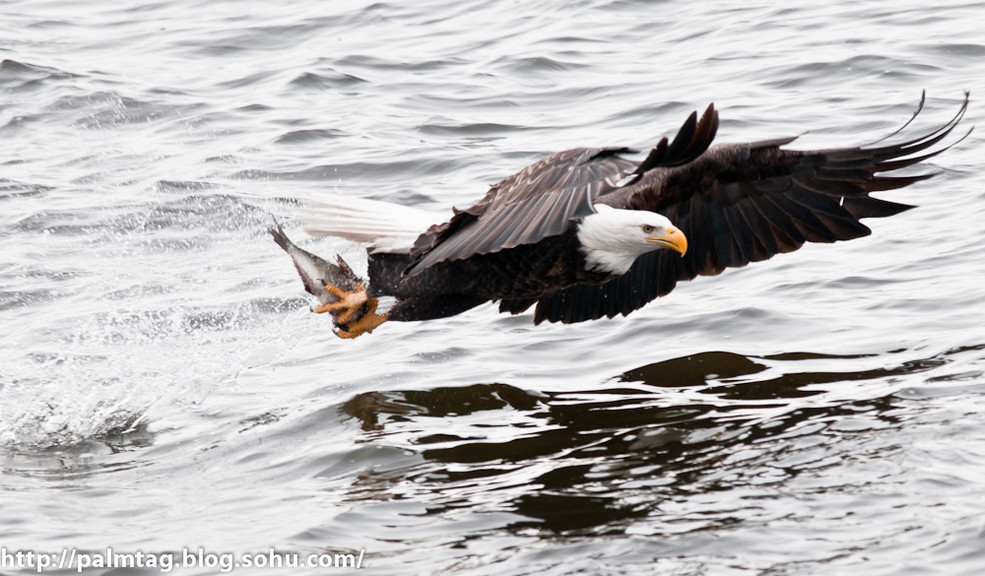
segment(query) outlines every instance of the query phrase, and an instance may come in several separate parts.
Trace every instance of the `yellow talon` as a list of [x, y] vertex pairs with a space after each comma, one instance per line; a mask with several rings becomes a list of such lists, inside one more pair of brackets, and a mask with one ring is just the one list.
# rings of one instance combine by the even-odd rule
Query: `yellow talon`
[[[337, 298], [342, 299], [348, 294], [332, 285], [328, 284], [325, 284], [324, 288], [329, 292], [335, 295]], [[358, 284], [356, 288], [357, 290], [361, 287]]]
[[338, 330], [336, 333], [339, 338], [350, 339], [355, 338], [365, 333], [369, 333], [387, 320], [387, 314], [376, 314], [378, 302], [377, 298], [368, 299], [365, 312], [356, 320], [350, 323], [341, 322], [337, 321]]
[[378, 298], [368, 298], [365, 282], [357, 282], [351, 291], [347, 291], [332, 285], [325, 285], [325, 290], [336, 296], [339, 300], [332, 302], [318, 305], [313, 308], [314, 312], [319, 314], [327, 312], [331, 313], [334, 323], [337, 328], [336, 333], [340, 338], [350, 339], [371, 331], [387, 320], [387, 314], [377, 314]]
[[330, 285], [326, 285], [325, 289], [338, 297], [338, 301], [316, 306], [312, 309], [316, 313], [323, 313], [327, 312], [334, 313], [336, 323], [343, 324], [349, 321], [355, 313], [359, 311], [366, 302], [368, 298], [364, 284], [360, 282], [355, 286], [354, 290], [350, 292], [346, 292]]

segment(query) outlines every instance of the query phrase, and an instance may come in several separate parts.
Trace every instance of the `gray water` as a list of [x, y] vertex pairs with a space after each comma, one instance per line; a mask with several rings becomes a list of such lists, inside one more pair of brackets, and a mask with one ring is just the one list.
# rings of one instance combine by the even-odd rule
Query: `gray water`
[[[364, 574], [708, 574], [980, 574], [985, 564], [985, 478], [984, 177], [985, 8], [974, 2], [699, 3], [688, 0], [335, 2], [30, 0], [0, 3], [0, 555], [31, 552], [70, 558], [115, 553], [152, 556], [182, 574], [347, 573], [349, 569], [246, 568], [245, 554], [357, 559]], [[796, 148], [865, 144], [890, 133], [912, 116], [924, 89], [929, 98], [911, 133], [945, 122], [957, 111], [965, 89], [973, 94], [965, 124], [980, 130], [927, 165], [938, 177], [883, 196], [921, 207], [889, 219], [870, 222], [874, 235], [844, 244], [813, 246], [713, 278], [698, 278], [628, 317], [571, 326], [540, 325], [483, 306], [457, 317], [424, 323], [389, 324], [351, 343], [333, 337], [327, 318], [313, 314], [289, 260], [264, 231], [275, 216], [304, 248], [360, 260], [357, 246], [304, 236], [297, 215], [301, 201], [327, 191], [438, 209], [475, 202], [492, 182], [555, 150], [584, 145], [650, 145], [713, 100], [721, 112], [720, 142], [800, 135]], [[160, 574], [160, 566], [118, 570], [112, 574]], [[0, 573], [34, 572], [10, 561]]]

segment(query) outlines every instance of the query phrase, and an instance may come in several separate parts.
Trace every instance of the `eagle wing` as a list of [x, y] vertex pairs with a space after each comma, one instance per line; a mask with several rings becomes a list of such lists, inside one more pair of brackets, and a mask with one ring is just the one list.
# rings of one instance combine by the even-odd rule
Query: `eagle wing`
[[434, 226], [419, 238], [411, 252], [412, 260], [404, 274], [414, 275], [439, 262], [465, 259], [478, 254], [489, 254], [521, 245], [535, 243], [547, 237], [562, 234], [571, 222], [594, 212], [593, 201], [600, 194], [612, 188], [637, 166], [620, 155], [635, 152], [628, 148], [577, 148], [553, 154], [494, 184], [482, 200], [466, 210], [457, 210], [448, 222]]
[[699, 156], [711, 143], [718, 125], [718, 115], [710, 105], [699, 123], [696, 112], [687, 119], [671, 143], [664, 137], [641, 163], [622, 157], [636, 152], [628, 147], [578, 148], [555, 153], [494, 184], [482, 200], [466, 210], [456, 211], [452, 219], [430, 229], [418, 239], [411, 253], [412, 260], [404, 274], [414, 275], [441, 261], [460, 260], [479, 254], [489, 254], [527, 244], [534, 244], [546, 238], [564, 233], [572, 222], [595, 212], [594, 202], [612, 191], [640, 181], [647, 172], [656, 167], [684, 164]]
[[[638, 181], [597, 199], [618, 208], [649, 210], [665, 215], [687, 235], [689, 248], [685, 257], [662, 249], [641, 256], [626, 274], [600, 285], [577, 285], [537, 300], [535, 323], [545, 320], [569, 323], [628, 313], [673, 290], [677, 282], [689, 280], [699, 275], [715, 275], [730, 267], [738, 267], [798, 249], [806, 242], [831, 242], [869, 235], [870, 231], [859, 219], [893, 215], [913, 207], [871, 197], [869, 193], [900, 188], [928, 178], [934, 174], [895, 176], [882, 175], [927, 160], [951, 146], [929, 150], [950, 134], [962, 118], [968, 106], [968, 95], [956, 116], [935, 131], [895, 144], [810, 151], [787, 150], [781, 147], [794, 139], [712, 147], [691, 162], [671, 167], [657, 166], [641, 175]], [[504, 299], [500, 310], [519, 313], [535, 302]]]

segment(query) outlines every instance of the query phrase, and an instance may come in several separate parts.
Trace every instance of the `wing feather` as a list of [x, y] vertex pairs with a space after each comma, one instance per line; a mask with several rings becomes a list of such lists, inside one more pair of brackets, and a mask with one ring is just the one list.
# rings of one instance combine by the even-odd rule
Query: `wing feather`
[[581, 148], [556, 153], [493, 185], [485, 198], [473, 207], [457, 213], [449, 222], [433, 228], [420, 239], [411, 254], [413, 259], [405, 274], [414, 275], [441, 261], [460, 260], [479, 254], [487, 254], [537, 242], [547, 237], [564, 233], [572, 222], [594, 212], [593, 200], [635, 169], [637, 164], [620, 156], [634, 151], [628, 148], [611, 148], [593, 149]]
[[[629, 186], [611, 191], [597, 200], [618, 207], [653, 210], [662, 213], [684, 231], [689, 241], [689, 250], [683, 258], [663, 249], [641, 256], [626, 274], [600, 285], [581, 285], [561, 290], [538, 300], [535, 321], [573, 322], [628, 313], [671, 291], [678, 281], [719, 273], [728, 267], [736, 267], [798, 249], [806, 242], [831, 242], [864, 236], [871, 232], [859, 219], [892, 216], [913, 206], [870, 197], [870, 193], [901, 188], [929, 178], [934, 174], [883, 175], [930, 159], [964, 139], [968, 133], [949, 145], [939, 146], [961, 122], [969, 104], [967, 94], [956, 116], [933, 131], [895, 144], [808, 151], [786, 150], [789, 138], [739, 145], [715, 146], [682, 164], [657, 166], [636, 178]], [[661, 143], [650, 154], [659, 156], [674, 147]], [[690, 127], [690, 120], [681, 131], [701, 132], [700, 126]], [[602, 308], [594, 303], [601, 297]]]
[[[566, 232], [574, 222], [592, 213], [597, 199], [617, 189], [626, 188], [657, 168], [684, 165], [699, 157], [711, 143], [718, 128], [718, 114], [710, 104], [699, 120], [696, 112], [690, 116], [670, 144], [663, 138], [640, 164], [621, 156], [636, 151], [625, 147], [572, 149], [551, 155], [492, 186], [483, 200], [466, 210], [457, 212], [450, 221], [434, 227], [419, 238], [411, 252], [412, 259], [404, 274], [412, 276], [439, 262], [466, 259], [474, 255], [489, 254], [536, 242]], [[521, 306], [522, 300], [508, 306]]]

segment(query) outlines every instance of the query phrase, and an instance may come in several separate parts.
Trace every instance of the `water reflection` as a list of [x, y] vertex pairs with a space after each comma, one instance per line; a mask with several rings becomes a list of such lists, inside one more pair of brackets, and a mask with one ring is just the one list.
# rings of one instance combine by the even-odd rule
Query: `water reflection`
[[[946, 364], [946, 355], [884, 367], [857, 369], [871, 357], [803, 353], [750, 357], [724, 352], [709, 352], [641, 366], [625, 372], [599, 390], [540, 393], [501, 383], [479, 384], [455, 388], [363, 393], [346, 402], [342, 411], [360, 421], [367, 443], [401, 446], [424, 458], [410, 470], [403, 468], [387, 481], [395, 493], [374, 493], [373, 498], [410, 497], [424, 500], [430, 515], [465, 508], [511, 513], [524, 518], [505, 527], [512, 531], [542, 530], [549, 533], [620, 534], [642, 518], [651, 533], [680, 531], [680, 524], [705, 527], [730, 523], [736, 506], [757, 508], [756, 498], [771, 498], [776, 486], [806, 471], [836, 465], [844, 455], [846, 439], [900, 426], [907, 408], [894, 392], [844, 399], [827, 391], [836, 383], [883, 382]], [[753, 494], [721, 508], [714, 506], [677, 517], [665, 510], [667, 503], [714, 494], [724, 494], [737, 488]], [[357, 484], [379, 481], [373, 474], [388, 475], [384, 466], [358, 480]], [[841, 372], [833, 368], [855, 367]]]

